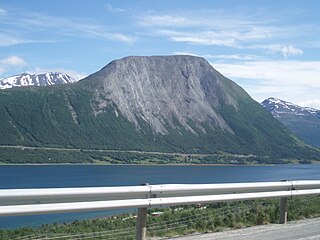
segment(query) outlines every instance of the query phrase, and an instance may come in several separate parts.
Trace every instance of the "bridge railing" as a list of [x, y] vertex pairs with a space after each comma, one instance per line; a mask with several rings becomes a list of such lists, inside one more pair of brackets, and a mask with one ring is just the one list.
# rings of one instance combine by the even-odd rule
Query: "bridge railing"
[[287, 219], [287, 198], [292, 196], [311, 195], [320, 194], [320, 180], [303, 180], [301, 181], [263, 182], [245, 183], [202, 184], [175, 184], [132, 186], [106, 187], [59, 188], [37, 189], [8, 189], [0, 190], [0, 216], [32, 215], [37, 214], [60, 213], [103, 210], [133, 208], [138, 208], [138, 215], [136, 229], [136, 239], [145, 239], [146, 233], [146, 228], [147, 208], [154, 207], [183, 205], [245, 200], [249, 200], [267, 198], [280, 198], [280, 223], [286, 223]]

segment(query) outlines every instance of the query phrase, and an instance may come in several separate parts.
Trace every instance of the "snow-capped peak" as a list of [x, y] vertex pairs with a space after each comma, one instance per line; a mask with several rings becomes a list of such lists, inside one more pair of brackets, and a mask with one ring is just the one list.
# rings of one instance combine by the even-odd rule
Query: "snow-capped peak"
[[49, 73], [38, 74], [34, 74], [24, 73], [1, 79], [0, 82], [0, 89], [5, 89], [14, 87], [33, 86], [44, 86], [58, 84], [64, 84], [71, 83], [75, 82], [75, 79], [70, 76], [69, 75], [58, 72], [47, 72]]
[[301, 107], [297, 105], [290, 102], [289, 102], [276, 98], [271, 97], [267, 99], [262, 102], [262, 105], [266, 105], [264, 104], [270, 105], [276, 108], [279, 108], [281, 106], [284, 108], [288, 109], [297, 108], [301, 108]]
[[274, 115], [278, 117], [281, 117], [281, 115], [286, 114], [292, 114], [300, 116], [306, 116], [311, 115], [320, 116], [320, 110], [308, 107], [302, 107], [292, 103], [280, 99], [274, 98], [271, 97], [263, 101], [261, 104], [263, 107]]

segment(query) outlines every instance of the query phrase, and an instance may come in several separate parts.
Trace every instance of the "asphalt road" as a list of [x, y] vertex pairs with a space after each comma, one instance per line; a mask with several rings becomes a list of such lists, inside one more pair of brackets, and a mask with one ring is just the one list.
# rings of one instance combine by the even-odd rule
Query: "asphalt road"
[[261, 226], [250, 227], [236, 230], [232, 230], [221, 232], [216, 233], [198, 234], [184, 237], [174, 238], [172, 239], [177, 240], [192, 240], [196, 239], [211, 240], [223, 240], [227, 239], [238, 240], [298, 240], [320, 240], [320, 218], [311, 219], [291, 222], [283, 225], [277, 224], [273, 224]]

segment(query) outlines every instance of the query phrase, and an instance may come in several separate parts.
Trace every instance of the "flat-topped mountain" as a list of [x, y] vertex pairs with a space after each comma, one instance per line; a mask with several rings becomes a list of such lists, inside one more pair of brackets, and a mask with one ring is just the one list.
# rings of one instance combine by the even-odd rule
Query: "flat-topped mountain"
[[307, 143], [320, 148], [320, 110], [308, 107], [302, 107], [297, 105], [280, 99], [272, 98], [268, 98], [261, 103], [272, 115], [295, 133], [303, 140]]
[[17, 75], [16, 75], [2, 79], [0, 79], [0, 89], [5, 89], [14, 87], [35, 86], [44, 86], [58, 84], [64, 84], [71, 83], [75, 82], [75, 79], [66, 74], [65, 74], [58, 72], [47, 72], [49, 73], [38, 74], [34, 74], [24, 73]]
[[143, 121], [150, 125], [154, 133], [167, 134], [170, 127], [175, 128], [182, 127], [194, 134], [199, 130], [204, 133], [207, 133], [202, 124], [206, 123], [214, 129], [219, 129], [233, 134], [233, 131], [220, 114], [217, 113], [217, 109], [224, 105], [232, 106], [237, 109], [236, 96], [232, 96], [228, 91], [227, 87], [221, 79], [221, 75], [216, 71], [212, 67], [209, 63], [202, 58], [187, 56], [169, 56], [167, 57], [128, 57], [118, 60], [112, 62], [100, 71], [89, 77], [90, 81], [94, 81], [99, 88], [95, 91], [95, 114], [101, 112], [111, 104], [111, 102], [115, 104], [122, 115], [124, 116], [138, 128], [140, 128], [139, 121]]
[[192, 153], [216, 153], [251, 154], [257, 156], [276, 158], [295, 158], [320, 159], [320, 153], [298, 139], [259, 104], [253, 100], [243, 89], [216, 71], [205, 59], [192, 56], [156, 56], [152, 57], [128, 57], [113, 61], [97, 72], [74, 84], [52, 86], [28, 89], [19, 88], [0, 91], [0, 113], [2, 125], [0, 129], [0, 144], [7, 145], [52, 146], [57, 147], [107, 149]]

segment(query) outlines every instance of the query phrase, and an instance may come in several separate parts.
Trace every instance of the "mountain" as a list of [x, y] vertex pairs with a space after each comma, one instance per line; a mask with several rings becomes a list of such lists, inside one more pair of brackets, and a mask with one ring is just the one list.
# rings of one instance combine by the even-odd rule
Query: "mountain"
[[62, 84], [71, 83], [75, 82], [75, 79], [66, 74], [64, 74], [57, 72], [47, 72], [49, 73], [38, 74], [34, 74], [24, 73], [6, 78], [0, 79], [0, 89], [4, 89], [16, 87], [31, 86], [44, 86], [58, 84]]
[[95, 86], [99, 86], [95, 93], [96, 104], [94, 106], [94, 113], [97, 114], [107, 109], [111, 102], [115, 104], [122, 115], [139, 129], [141, 128], [140, 120], [149, 125], [154, 133], [164, 135], [168, 134], [170, 128], [175, 129], [180, 128], [193, 134], [198, 136], [198, 131], [205, 133], [207, 132], [203, 124], [206, 123], [213, 129], [218, 129], [233, 134], [233, 131], [216, 109], [223, 104], [237, 108], [237, 102], [218, 78], [218, 74], [208, 63], [192, 57], [153, 57], [147, 58], [129, 57], [119, 61], [115, 61], [97, 73], [90, 77], [90, 81], [95, 82]]
[[320, 148], [320, 111], [312, 108], [304, 107], [299, 106], [289, 102], [284, 101], [280, 99], [272, 98], [268, 98], [261, 103], [272, 115], [295, 133], [304, 141], [309, 144]]
[[[13, 145], [91, 149], [133, 150], [153, 152], [229, 154], [247, 155], [271, 159], [320, 159], [320, 152], [303, 143], [253, 99], [239, 86], [216, 71], [205, 59], [192, 56], [153, 56], [151, 57], [127, 57], [111, 62], [99, 71], [74, 84], [58, 85], [36, 88], [14, 88], [0, 91], [0, 145]], [[92, 154], [92, 158], [107, 159], [108, 157]], [[76, 154], [83, 154], [82, 150]]]

